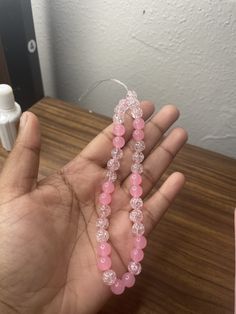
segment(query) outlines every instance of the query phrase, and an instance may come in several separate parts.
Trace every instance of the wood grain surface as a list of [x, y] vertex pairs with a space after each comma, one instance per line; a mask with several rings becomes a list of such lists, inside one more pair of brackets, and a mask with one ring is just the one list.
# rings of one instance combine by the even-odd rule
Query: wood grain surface
[[[236, 161], [227, 157], [189, 145], [186, 145], [176, 158], [174, 162], [157, 185], [156, 189], [168, 174], [176, 170], [184, 173], [187, 179], [184, 189], [150, 237], [143, 264], [143, 272], [138, 279], [135, 287], [129, 290], [123, 296], [114, 296], [100, 312], [100, 314], [113, 314], [120, 313], [125, 314], [140, 313], [144, 314], [153, 313], [164, 314], [168, 313], [227, 314], [233, 314], [234, 286], [234, 244], [233, 215], [236, 204]], [[40, 163], [40, 178], [52, 173], [71, 159], [82, 150], [89, 141], [111, 122], [109, 118], [85, 111], [80, 108], [58, 100], [45, 98], [30, 109], [39, 117], [42, 130], [42, 147]], [[0, 169], [7, 155], [4, 150], [0, 148]]]

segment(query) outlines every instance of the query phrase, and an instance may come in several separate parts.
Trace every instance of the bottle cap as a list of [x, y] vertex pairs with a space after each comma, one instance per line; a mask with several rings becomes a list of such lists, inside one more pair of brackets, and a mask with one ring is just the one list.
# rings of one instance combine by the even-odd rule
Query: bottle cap
[[13, 92], [12, 88], [8, 85], [4, 84], [0, 84], [0, 110], [14, 110], [15, 106], [15, 101]]
[[17, 134], [17, 124], [21, 114], [21, 109], [19, 105], [15, 101], [12, 88], [9, 86], [5, 84], [0, 84], [0, 138], [2, 146], [8, 151], [10, 151], [13, 147]]

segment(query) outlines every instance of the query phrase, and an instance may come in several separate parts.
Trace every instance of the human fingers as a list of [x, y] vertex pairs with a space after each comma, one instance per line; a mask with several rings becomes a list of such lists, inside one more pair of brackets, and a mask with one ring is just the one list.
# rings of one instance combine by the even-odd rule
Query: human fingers
[[0, 176], [0, 184], [1, 198], [1, 202], [4, 198], [5, 202], [7, 198], [13, 198], [21, 195], [30, 191], [36, 183], [38, 174], [40, 146], [41, 142], [40, 135], [40, 128], [39, 123], [37, 117], [33, 113], [29, 112], [25, 112], [21, 117], [20, 121], [19, 132], [16, 142], [4, 165], [2, 172]]
[[[76, 162], [81, 157], [91, 161], [102, 167], [104, 167], [111, 155], [111, 151], [113, 147], [113, 143], [112, 142], [113, 138], [113, 134], [112, 132], [113, 128], [113, 124], [111, 124], [97, 135], [73, 161]], [[125, 120], [124, 124], [126, 132], [124, 136], [126, 143], [130, 139], [132, 132], [132, 123], [133, 119], [130, 115], [126, 113]], [[147, 101], [141, 102], [141, 107], [143, 111], [143, 115], [145, 120], [146, 120], [152, 115], [154, 110], [154, 106], [151, 102]]]

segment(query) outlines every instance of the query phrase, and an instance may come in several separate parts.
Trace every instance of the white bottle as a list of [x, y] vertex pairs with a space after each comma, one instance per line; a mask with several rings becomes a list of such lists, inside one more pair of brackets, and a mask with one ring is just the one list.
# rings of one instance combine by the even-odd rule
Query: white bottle
[[7, 151], [11, 151], [13, 147], [17, 134], [17, 125], [21, 115], [21, 109], [20, 105], [15, 102], [14, 96], [12, 88], [8, 85], [4, 84], [0, 84], [0, 137], [2, 145]]

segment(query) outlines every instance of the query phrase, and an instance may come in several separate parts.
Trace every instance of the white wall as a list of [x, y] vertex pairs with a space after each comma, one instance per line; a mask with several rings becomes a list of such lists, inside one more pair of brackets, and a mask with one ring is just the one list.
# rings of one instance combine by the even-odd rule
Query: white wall
[[[157, 109], [167, 103], [175, 103], [183, 114], [178, 124], [188, 129], [190, 143], [232, 156], [236, 157], [236, 13], [236, 1], [208, 0], [199, 1], [175, 0], [152, 0], [130, 1], [93, 0], [47, 1], [33, 0], [32, 5], [44, 84], [46, 94], [67, 100], [77, 102], [80, 95], [88, 86], [100, 79], [114, 77], [123, 81], [131, 88], [137, 91], [141, 99], [150, 99], [155, 101]], [[111, 116], [115, 102], [123, 95], [123, 90], [118, 86], [109, 83], [101, 86], [88, 97], [82, 101], [81, 105], [96, 112]]]

